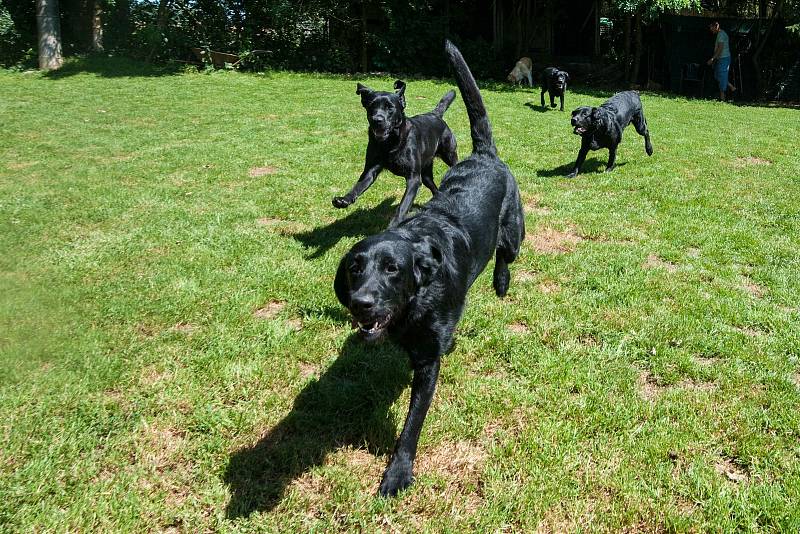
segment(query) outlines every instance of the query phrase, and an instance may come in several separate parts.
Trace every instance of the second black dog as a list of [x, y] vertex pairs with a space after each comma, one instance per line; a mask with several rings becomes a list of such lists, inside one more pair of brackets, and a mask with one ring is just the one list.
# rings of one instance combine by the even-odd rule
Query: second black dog
[[551, 107], [556, 107], [555, 101], [555, 97], [560, 97], [560, 111], [564, 112], [564, 96], [569, 78], [569, 74], [565, 71], [560, 70], [554, 67], [548, 67], [543, 70], [542, 75], [541, 100], [541, 106], [545, 107], [545, 92], [549, 92], [550, 104]]
[[392, 93], [373, 90], [359, 83], [356, 91], [361, 97], [362, 104], [366, 110], [369, 124], [369, 138], [366, 154], [364, 170], [356, 183], [346, 195], [333, 198], [332, 203], [336, 208], [344, 208], [350, 205], [373, 184], [379, 173], [385, 168], [397, 175], [406, 177], [406, 189], [398, 209], [389, 226], [393, 227], [403, 220], [412, 204], [421, 183], [425, 185], [435, 195], [438, 189], [433, 179], [433, 158], [438, 155], [449, 167], [458, 162], [456, 138], [441, 117], [455, 98], [455, 92], [450, 90], [441, 100], [432, 112], [406, 118], [404, 111], [406, 104], [404, 96], [406, 83], [398, 79], [394, 85], [396, 91]]
[[609, 157], [605, 172], [610, 172], [615, 166], [617, 148], [622, 140], [623, 130], [632, 122], [636, 130], [645, 140], [645, 149], [648, 156], [652, 155], [653, 150], [647, 125], [638, 91], [624, 91], [614, 95], [599, 107], [582, 106], [576, 109], [572, 113], [571, 123], [574, 128], [572, 132], [582, 137], [581, 145], [575, 165], [568, 177], [576, 177], [589, 151], [604, 148], [609, 149]]
[[384, 473], [379, 492], [383, 496], [393, 496], [413, 482], [413, 467], [422, 426], [433, 397], [442, 356], [452, 345], [454, 331], [463, 311], [468, 290], [491, 258], [495, 257], [493, 284], [496, 294], [501, 297], [506, 294], [511, 279], [508, 265], [517, 257], [524, 234], [524, 216], [517, 183], [509, 169], [498, 157], [485, 107], [475, 81], [459, 51], [447, 40], [446, 47], [470, 121], [473, 152], [468, 158], [451, 167], [442, 179], [440, 192], [417, 213], [396, 227], [365, 239], [355, 245], [341, 260], [334, 282], [334, 288], [339, 301], [349, 309], [362, 337], [374, 341], [388, 333], [408, 352], [413, 370], [410, 407], [391, 460]]

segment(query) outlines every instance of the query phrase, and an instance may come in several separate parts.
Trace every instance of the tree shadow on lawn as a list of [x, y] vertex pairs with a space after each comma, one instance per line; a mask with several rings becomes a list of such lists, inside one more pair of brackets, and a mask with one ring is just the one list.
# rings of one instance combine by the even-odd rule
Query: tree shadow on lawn
[[390, 453], [396, 437], [397, 423], [389, 410], [410, 381], [410, 367], [405, 353], [391, 344], [367, 345], [354, 334], [346, 341], [337, 360], [316, 380], [312, 380], [295, 399], [292, 411], [254, 445], [241, 448], [232, 454], [224, 474], [224, 481], [230, 487], [231, 497], [225, 512], [228, 518], [247, 517], [257, 511], [271, 511], [280, 503], [289, 484], [314, 467], [322, 464], [328, 454], [343, 446], [366, 447], [371, 454], [380, 455]]
[[347, 208], [341, 211], [350, 211], [346, 216], [327, 225], [316, 227], [310, 231], [298, 233], [292, 236], [306, 248], [316, 248], [307, 259], [315, 259], [320, 257], [337, 244], [344, 237], [360, 237], [374, 234], [386, 229], [394, 212], [392, 208], [394, 196], [386, 199], [378, 205], [372, 208]]
[[[542, 177], [561, 177], [565, 178], [574, 169], [574, 160], [573, 162], [560, 166], [551, 170], [537, 170], [537, 176]], [[581, 168], [580, 172], [578, 176], [591, 173], [599, 173], [604, 171], [607, 163], [596, 158], [589, 158], [584, 163]], [[625, 166], [627, 162], [620, 162], [622, 163], [617, 163], [615, 168]]]
[[108, 57], [101, 55], [90, 55], [78, 58], [70, 58], [60, 69], [48, 71], [44, 76], [49, 79], [56, 80], [67, 78], [75, 75], [88, 73], [107, 78], [128, 77], [149, 77], [170, 76], [183, 73], [188, 68], [186, 64], [178, 63], [163, 65], [154, 64], [122, 57]]

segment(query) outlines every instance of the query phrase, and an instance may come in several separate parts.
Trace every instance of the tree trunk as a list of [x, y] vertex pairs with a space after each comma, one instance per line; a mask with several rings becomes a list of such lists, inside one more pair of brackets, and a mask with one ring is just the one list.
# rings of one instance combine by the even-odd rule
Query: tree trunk
[[60, 22], [58, 4], [58, 0], [36, 0], [36, 12], [38, 36], [38, 48], [39, 68], [42, 70], [54, 70], [60, 68], [63, 62], [62, 56], [61, 41]]
[[625, 19], [624, 36], [624, 79], [628, 82], [630, 78], [631, 64], [630, 58], [631, 46], [631, 17], [627, 15]]
[[159, 5], [157, 13], [157, 40], [151, 44], [151, 48], [148, 54], [147, 61], [149, 62], [155, 54], [159, 46], [163, 43], [164, 35], [167, 24], [168, 11], [170, 0], [159, 0]]
[[368, 24], [366, 2], [362, 0], [361, 5], [361, 56], [360, 60], [361, 66], [361, 72], [368, 72], [368, 56], [367, 33], [367, 22]]
[[638, 11], [634, 17], [635, 30], [636, 34], [635, 39], [635, 46], [634, 59], [630, 82], [635, 85], [638, 81], [641, 62], [641, 58], [643, 51], [642, 25], [641, 22], [641, 15]]
[[102, 8], [99, 0], [94, 0], [93, 4], [92, 23], [92, 50], [96, 53], [104, 50], [103, 42]]
[[767, 30], [762, 39], [759, 40], [756, 46], [756, 50], [751, 57], [751, 61], [754, 69], [754, 74], [756, 78], [756, 84], [757, 98], [760, 98], [765, 93], [766, 89], [764, 81], [760, 71], [760, 65], [759, 63], [760, 55], [768, 41], [775, 24], [775, 22], [780, 13], [783, 4], [783, 0], [777, 0], [776, 4], [773, 8], [772, 14], [770, 18]]

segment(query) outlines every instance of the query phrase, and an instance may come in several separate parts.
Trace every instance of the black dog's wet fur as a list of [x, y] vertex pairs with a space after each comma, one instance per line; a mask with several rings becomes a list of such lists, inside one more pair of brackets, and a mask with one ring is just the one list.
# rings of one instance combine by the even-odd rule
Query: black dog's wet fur
[[555, 97], [560, 97], [560, 111], [564, 112], [564, 96], [569, 78], [569, 74], [565, 71], [560, 70], [554, 67], [549, 67], [544, 69], [542, 73], [541, 102], [541, 106], [545, 107], [545, 92], [549, 92], [550, 104], [551, 107], [556, 107], [555, 101]]
[[446, 52], [455, 70], [458, 85], [469, 115], [473, 145], [472, 155], [450, 168], [441, 182], [440, 192], [417, 213], [397, 226], [358, 242], [341, 260], [334, 283], [336, 296], [360, 324], [374, 327], [360, 330], [369, 338], [381, 337], [383, 332], [376, 326], [388, 321], [387, 332], [409, 355], [413, 372], [410, 406], [406, 420], [380, 485], [380, 495], [392, 496], [412, 484], [414, 459], [422, 426], [433, 397], [442, 355], [452, 346], [454, 329], [462, 314], [468, 289], [494, 255], [495, 259], [493, 285], [498, 297], [506, 294], [510, 280], [508, 265], [517, 257], [524, 234], [524, 216], [517, 184], [509, 169], [497, 156], [490, 125], [479, 90], [460, 52], [447, 40]]
[[[652, 155], [653, 149], [639, 94], [635, 91], [624, 91], [614, 95], [597, 108], [585, 106], [579, 107], [572, 112], [571, 124], [574, 128], [574, 132], [582, 137], [581, 145], [575, 165], [568, 177], [576, 177], [589, 151], [608, 147], [609, 157], [605, 172], [610, 172], [615, 166], [617, 148], [622, 139], [623, 130], [632, 122], [637, 132], [645, 138], [645, 149], [648, 156]], [[578, 128], [585, 128], [583, 133], [578, 132]]]
[[438, 155], [448, 166], [454, 165], [458, 160], [455, 136], [441, 117], [455, 98], [454, 90], [446, 93], [433, 111], [407, 118], [404, 113], [406, 103], [404, 96], [406, 83], [398, 79], [395, 83], [396, 93], [374, 91], [359, 83], [355, 92], [361, 96], [362, 104], [366, 110], [369, 123], [369, 139], [366, 154], [364, 170], [356, 183], [346, 195], [333, 198], [332, 203], [336, 208], [344, 208], [350, 205], [373, 184], [379, 173], [384, 169], [406, 178], [406, 189], [396, 214], [390, 223], [390, 227], [396, 226], [406, 215], [422, 182], [435, 195], [438, 190], [433, 178], [433, 158]]

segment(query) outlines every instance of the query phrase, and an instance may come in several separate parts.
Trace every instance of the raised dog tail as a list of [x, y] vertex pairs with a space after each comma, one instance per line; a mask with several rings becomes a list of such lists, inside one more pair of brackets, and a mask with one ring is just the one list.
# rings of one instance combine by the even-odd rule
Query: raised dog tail
[[445, 40], [445, 50], [449, 60], [456, 73], [456, 80], [466, 107], [470, 123], [473, 143], [473, 152], [490, 152], [496, 155], [496, 148], [493, 140], [490, 122], [479, 90], [472, 74], [461, 53], [450, 40]]
[[445, 94], [434, 109], [433, 112], [436, 115], [441, 118], [446, 111], [454, 100], [455, 98], [455, 93], [452, 89]]

